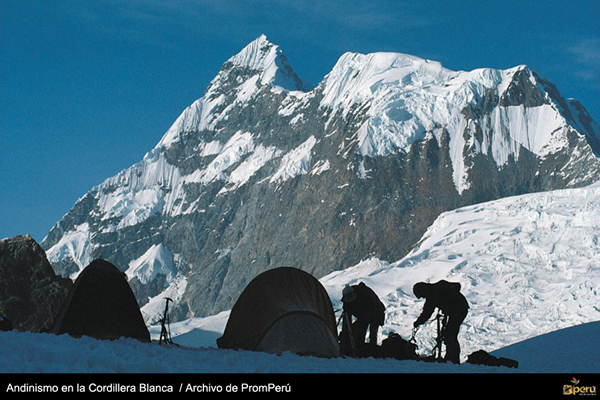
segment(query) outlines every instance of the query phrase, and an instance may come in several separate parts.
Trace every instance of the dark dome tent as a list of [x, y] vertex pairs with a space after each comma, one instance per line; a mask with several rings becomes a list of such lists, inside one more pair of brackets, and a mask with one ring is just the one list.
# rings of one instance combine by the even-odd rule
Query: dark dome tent
[[51, 332], [58, 335], [66, 333], [74, 337], [88, 336], [98, 339], [114, 340], [122, 337], [136, 339], [146, 343], [151, 341], [149, 332], [144, 321], [137, 301], [128, 283], [124, 273], [108, 261], [97, 259], [90, 263], [78, 276], [70, 290], [55, 321]]
[[264, 272], [253, 279], [244, 290], [233, 307], [223, 335], [217, 341], [219, 348], [258, 351], [277, 354], [287, 351], [296, 354], [330, 358], [340, 356], [339, 345], [337, 339], [337, 326], [331, 301], [327, 292], [318, 280], [308, 273], [296, 268], [288, 267], [281, 267]]

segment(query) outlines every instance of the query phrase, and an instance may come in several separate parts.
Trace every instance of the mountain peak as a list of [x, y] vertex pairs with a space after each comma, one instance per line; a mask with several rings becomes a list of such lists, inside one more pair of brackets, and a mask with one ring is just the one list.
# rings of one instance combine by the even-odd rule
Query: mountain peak
[[265, 86], [269, 86], [272, 92], [305, 92], [311, 90], [310, 86], [299, 78], [278, 46], [272, 43], [263, 34], [243, 48], [240, 52], [226, 61], [217, 75], [208, 86], [205, 95], [186, 108], [165, 134], [156, 147], [161, 148], [169, 147], [172, 143], [178, 140], [183, 132], [194, 132], [214, 128], [215, 124], [227, 117], [227, 113], [221, 114], [215, 110], [224, 103], [235, 104], [243, 104], [256, 96]]
[[228, 61], [232, 63], [234, 66], [247, 67], [253, 70], [262, 70], [270, 64], [277, 55], [277, 51], [278, 47], [272, 43], [267, 39], [266, 35], [263, 34], [243, 48], [239, 53], [231, 57]]
[[230, 58], [224, 65], [233, 68], [245, 68], [259, 73], [259, 79], [258, 83], [262, 85], [270, 85], [276, 89], [282, 89], [288, 91], [306, 91], [310, 89], [308, 85], [301, 80], [290, 65], [286, 57], [278, 46], [270, 42], [264, 34], [263, 34], [243, 48], [238, 54]]
[[437, 84], [441, 81], [446, 81], [458, 75], [458, 73], [444, 68], [441, 63], [401, 53], [380, 52], [365, 54], [346, 52], [338, 61], [326, 78], [325, 82], [323, 104], [333, 106], [341, 102], [344, 107], [348, 107], [350, 103], [372, 98], [375, 92], [379, 89], [387, 87], [394, 87], [403, 88], [409, 86], [424, 87], [430, 84]]

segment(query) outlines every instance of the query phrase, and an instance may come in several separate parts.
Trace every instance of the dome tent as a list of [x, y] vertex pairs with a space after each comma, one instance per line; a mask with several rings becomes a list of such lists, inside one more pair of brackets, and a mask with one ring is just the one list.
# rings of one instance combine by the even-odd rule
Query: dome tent
[[111, 263], [100, 258], [91, 262], [78, 276], [70, 290], [54, 322], [51, 332], [58, 335], [66, 333], [74, 337], [88, 336], [93, 338], [113, 340], [123, 337], [136, 339], [146, 343], [151, 341], [149, 332], [146, 326], [136, 299], [128, 283], [124, 273]]
[[298, 354], [332, 358], [340, 355], [337, 337], [337, 326], [331, 301], [327, 292], [318, 280], [308, 273], [296, 268], [288, 267], [281, 267], [264, 272], [253, 279], [244, 290], [233, 307], [223, 335], [217, 341], [219, 348], [250, 350], [278, 354], [287, 351]]

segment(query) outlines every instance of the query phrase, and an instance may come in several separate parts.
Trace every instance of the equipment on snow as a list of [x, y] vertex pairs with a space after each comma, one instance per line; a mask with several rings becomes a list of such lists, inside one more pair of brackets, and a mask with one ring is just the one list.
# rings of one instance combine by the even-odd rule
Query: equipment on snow
[[160, 320], [161, 324], [161, 332], [159, 340], [159, 344], [160, 346], [163, 342], [167, 344], [178, 346], [177, 344], [172, 341], [170, 330], [170, 320], [168, 312], [169, 304], [170, 301], [174, 301], [169, 297], [165, 298], [166, 302], [165, 307], [163, 318]]

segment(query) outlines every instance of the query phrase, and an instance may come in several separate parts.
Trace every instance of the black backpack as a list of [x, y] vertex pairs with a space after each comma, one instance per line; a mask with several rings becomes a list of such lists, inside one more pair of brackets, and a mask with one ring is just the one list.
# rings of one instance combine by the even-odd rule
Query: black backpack
[[404, 340], [398, 333], [393, 332], [388, 335], [388, 337], [382, 341], [381, 350], [382, 356], [385, 358], [394, 358], [400, 360], [412, 360], [417, 359], [417, 345], [408, 341]]

